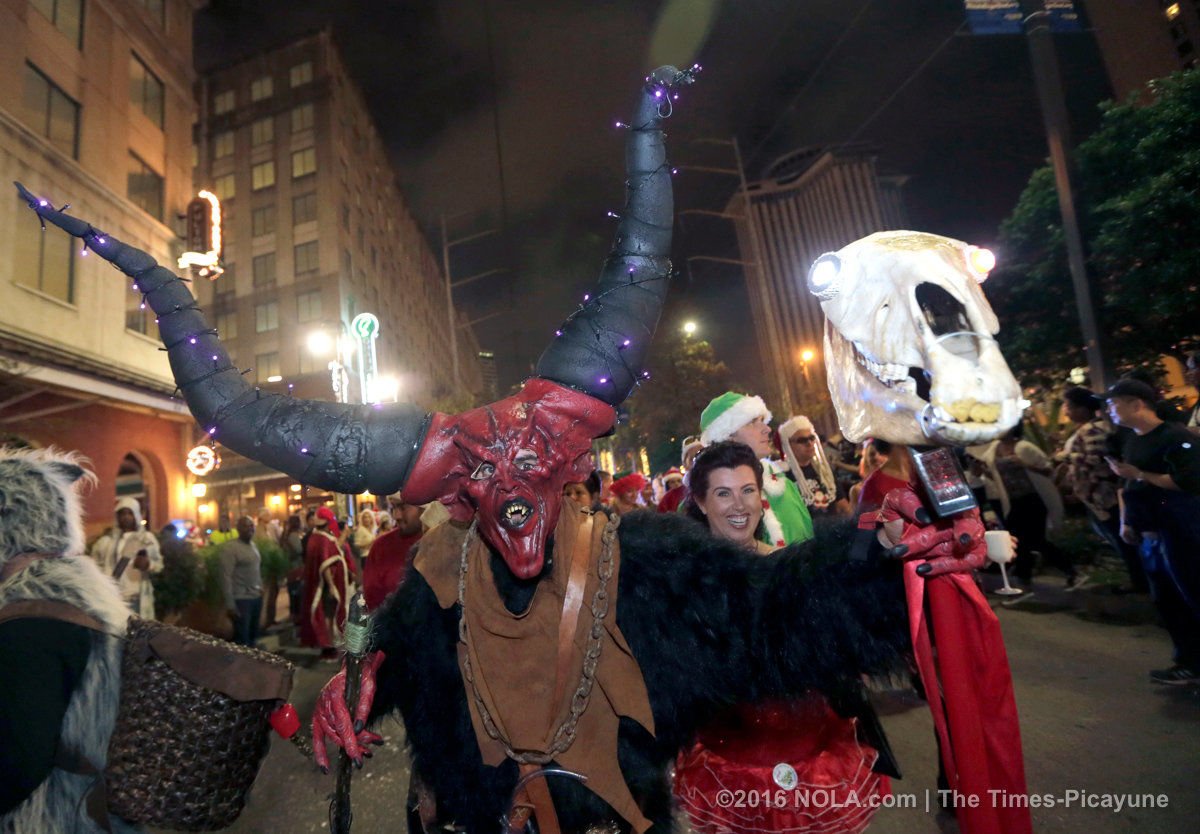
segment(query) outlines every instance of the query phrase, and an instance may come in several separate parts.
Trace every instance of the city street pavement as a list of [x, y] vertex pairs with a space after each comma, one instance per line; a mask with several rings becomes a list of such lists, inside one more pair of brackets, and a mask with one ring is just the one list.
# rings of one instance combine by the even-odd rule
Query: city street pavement
[[[1200, 689], [1154, 685], [1147, 679], [1148, 670], [1169, 665], [1170, 645], [1165, 633], [1153, 623], [1153, 610], [1145, 596], [1118, 597], [1101, 588], [1065, 593], [1058, 577], [1039, 578], [1036, 598], [1007, 608], [992, 597], [1003, 628], [1014, 677], [1030, 792], [1061, 802], [1075, 796], [1072, 807], [1034, 808], [1034, 829], [1041, 834], [1095, 834], [1192, 832], [1200, 818]], [[911, 693], [900, 690], [880, 693], [876, 701], [905, 778], [892, 784], [895, 797], [916, 807], [881, 809], [869, 830], [875, 834], [930, 834], [955, 828], [937, 815], [936, 768], [932, 723], [927, 707]], [[319, 832], [327, 829], [327, 797], [334, 784], [286, 742], [275, 739], [244, 813], [229, 832]], [[408, 780], [402, 725], [391, 719], [381, 729], [388, 741], [354, 778], [355, 832], [405, 832], [404, 803]], [[310, 713], [317, 692], [336, 667], [293, 649], [284, 652], [299, 665], [294, 703], [304, 716]], [[1129, 802], [1150, 793], [1167, 807], [1121, 809], [1080, 807], [1080, 803]]]

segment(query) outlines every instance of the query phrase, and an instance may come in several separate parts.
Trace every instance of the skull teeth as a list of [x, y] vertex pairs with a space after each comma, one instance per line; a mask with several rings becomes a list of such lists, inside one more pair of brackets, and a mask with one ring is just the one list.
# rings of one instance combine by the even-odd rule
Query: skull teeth
[[907, 365], [896, 363], [880, 363], [867, 356], [860, 346], [856, 344], [855, 356], [859, 365], [868, 371], [879, 380], [890, 387], [897, 387], [909, 393], [915, 393], [916, 388], [915, 383], [909, 375], [909, 369]]

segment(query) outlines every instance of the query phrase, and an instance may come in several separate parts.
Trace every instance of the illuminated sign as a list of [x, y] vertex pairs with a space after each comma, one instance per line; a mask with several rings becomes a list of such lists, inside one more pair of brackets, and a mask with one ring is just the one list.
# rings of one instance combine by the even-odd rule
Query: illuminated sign
[[198, 476], [206, 476], [219, 467], [221, 461], [215, 450], [209, 446], [200, 445], [195, 447], [188, 452], [186, 463], [188, 470]]
[[379, 327], [379, 321], [377, 317], [370, 313], [361, 313], [354, 318], [351, 324], [351, 328], [361, 341], [365, 342], [378, 337]]
[[213, 280], [224, 272], [219, 262], [222, 248], [222, 216], [220, 202], [216, 195], [206, 190], [201, 190], [197, 198], [189, 204], [187, 214], [187, 236], [188, 244], [192, 251], [183, 252], [176, 265], [181, 269], [198, 266], [199, 275]]

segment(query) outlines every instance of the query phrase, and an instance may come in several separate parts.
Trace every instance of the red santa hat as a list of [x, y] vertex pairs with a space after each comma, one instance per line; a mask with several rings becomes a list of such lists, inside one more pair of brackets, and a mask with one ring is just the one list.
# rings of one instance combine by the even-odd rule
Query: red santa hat
[[640, 493], [646, 484], [646, 478], [639, 473], [634, 472], [614, 481], [610, 488], [611, 492], [622, 496], [628, 499], [633, 497]]
[[317, 526], [326, 528], [329, 533], [335, 536], [340, 535], [340, 528], [334, 513], [330, 508], [322, 506], [316, 512], [315, 522]]

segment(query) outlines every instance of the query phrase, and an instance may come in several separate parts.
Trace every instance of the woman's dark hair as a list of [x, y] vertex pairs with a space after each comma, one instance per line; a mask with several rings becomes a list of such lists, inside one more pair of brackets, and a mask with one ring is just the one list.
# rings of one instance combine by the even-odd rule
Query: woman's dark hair
[[695, 496], [705, 496], [708, 490], [711, 473], [718, 469], [733, 469], [746, 465], [754, 472], [757, 484], [761, 491], [763, 483], [763, 467], [755, 453], [748, 445], [734, 441], [722, 441], [705, 448], [695, 459], [689, 474], [689, 494], [685, 511], [688, 516], [707, 525], [706, 517], [700, 510]]
[[293, 514], [288, 517], [286, 531], [284, 532], [289, 533], [293, 531], [298, 531], [301, 529], [302, 525], [301, 517], [297, 514]]
[[584, 482], [586, 489], [594, 501], [600, 494], [602, 490], [600, 471], [594, 470], [592, 472]]
[[1091, 391], [1085, 388], [1076, 386], [1067, 389], [1064, 393], [1064, 401], [1071, 405], [1087, 408], [1094, 412], [1103, 407], [1103, 400]]
[[873, 438], [869, 441], [878, 454], [886, 456], [890, 455], [893, 448], [893, 444], [885, 440], [877, 438]]

